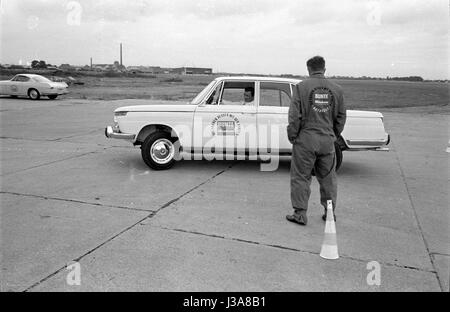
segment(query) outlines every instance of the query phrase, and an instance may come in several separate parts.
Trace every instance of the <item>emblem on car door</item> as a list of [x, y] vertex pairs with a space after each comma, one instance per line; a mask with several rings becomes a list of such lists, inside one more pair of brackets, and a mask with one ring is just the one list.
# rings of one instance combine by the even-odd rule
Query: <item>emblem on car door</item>
[[238, 136], [241, 130], [241, 125], [239, 119], [235, 115], [228, 113], [222, 113], [224, 114], [217, 115], [212, 121], [210, 125], [212, 135], [228, 136], [229, 135], [234, 136]]

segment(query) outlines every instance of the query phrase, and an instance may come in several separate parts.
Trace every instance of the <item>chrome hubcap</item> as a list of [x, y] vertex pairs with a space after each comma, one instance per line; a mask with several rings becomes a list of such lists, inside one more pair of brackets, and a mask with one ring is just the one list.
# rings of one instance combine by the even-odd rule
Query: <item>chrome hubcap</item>
[[174, 148], [173, 144], [170, 140], [164, 139], [159, 139], [154, 142], [151, 147], [150, 153], [153, 160], [154, 161], [159, 164], [164, 164], [170, 162], [174, 156]]
[[29, 92], [31, 93], [30, 94], [33, 99], [37, 98], [37, 91], [33, 90]]

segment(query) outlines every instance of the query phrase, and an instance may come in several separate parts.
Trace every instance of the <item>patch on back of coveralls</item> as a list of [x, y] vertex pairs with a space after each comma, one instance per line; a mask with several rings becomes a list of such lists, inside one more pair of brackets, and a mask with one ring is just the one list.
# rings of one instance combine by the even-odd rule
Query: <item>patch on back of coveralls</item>
[[312, 90], [309, 96], [309, 98], [310, 104], [314, 111], [320, 113], [325, 113], [330, 111], [331, 106], [333, 102], [333, 95], [331, 91], [327, 88], [323, 87], [317, 87]]

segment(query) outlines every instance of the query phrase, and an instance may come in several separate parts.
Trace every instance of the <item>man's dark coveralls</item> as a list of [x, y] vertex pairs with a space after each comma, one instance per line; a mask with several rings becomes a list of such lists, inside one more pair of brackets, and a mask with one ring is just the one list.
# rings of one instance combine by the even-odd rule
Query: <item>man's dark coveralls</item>
[[298, 213], [301, 209], [307, 211], [310, 194], [311, 174], [313, 167], [320, 186], [321, 204], [326, 208], [327, 200], [333, 200], [333, 208], [336, 208], [337, 190], [337, 182], [335, 170], [335, 151], [334, 142], [343, 130], [346, 119], [346, 114], [342, 90], [340, 86], [326, 79], [322, 73], [312, 73], [310, 78], [298, 84], [289, 108], [289, 124], [287, 129], [289, 141], [293, 144], [293, 151], [291, 163], [291, 199], [294, 210]]

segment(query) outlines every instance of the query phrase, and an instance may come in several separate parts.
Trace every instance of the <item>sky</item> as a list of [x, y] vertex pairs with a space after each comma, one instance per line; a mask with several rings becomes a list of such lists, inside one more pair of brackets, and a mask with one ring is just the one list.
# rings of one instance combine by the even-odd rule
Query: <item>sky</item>
[[167, 67], [193, 66], [213, 68], [214, 72], [227, 72], [257, 74], [284, 74], [307, 75], [305, 63], [312, 56], [321, 55], [326, 59], [327, 75], [384, 77], [389, 76], [421, 76], [426, 79], [449, 79], [449, 0], [162, 0], [0, 0], [0, 64], [25, 64], [35, 59], [56, 65], [67, 63], [74, 65], [87, 65], [92, 57], [94, 63], [112, 63], [119, 59], [119, 44], [123, 43], [123, 62], [125, 66], [144, 65]]

